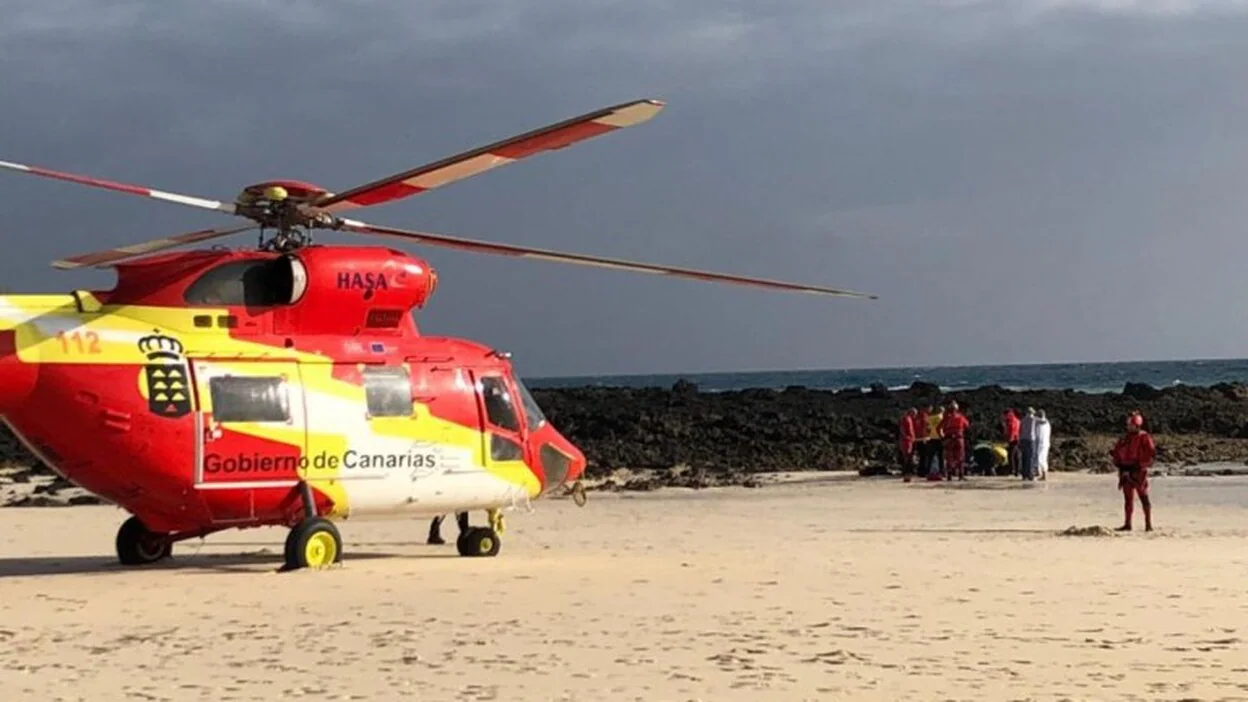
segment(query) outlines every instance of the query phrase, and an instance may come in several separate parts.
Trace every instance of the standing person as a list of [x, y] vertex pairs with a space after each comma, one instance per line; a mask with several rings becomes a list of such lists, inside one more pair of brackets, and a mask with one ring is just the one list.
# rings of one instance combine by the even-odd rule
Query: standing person
[[951, 401], [941, 423], [940, 430], [943, 445], [946, 480], [953, 481], [953, 474], [957, 475], [960, 481], [966, 480], [965, 471], [966, 456], [965, 443], [965, 432], [970, 428], [970, 422], [960, 411], [956, 401]]
[[1020, 423], [1020, 436], [1019, 440], [1020, 450], [1020, 474], [1023, 480], [1035, 480], [1034, 470], [1035, 462], [1035, 423], [1036, 418], [1034, 408], [1028, 407], [1025, 414]]
[[914, 456], [916, 437], [916, 428], [915, 421], [918, 409], [911, 407], [903, 414], [899, 423], [898, 455], [904, 482], [911, 482], [914, 469]]
[[1040, 408], [1037, 412], [1036, 422], [1035, 459], [1036, 469], [1035, 473], [1039, 480], [1043, 481], [1047, 480], [1048, 464], [1048, 458], [1051, 442], [1051, 426], [1044, 410]]
[[1124, 495], [1124, 524], [1117, 531], [1131, 531], [1134, 505], [1134, 496], [1138, 494], [1145, 517], [1145, 530], [1152, 532], [1151, 503], [1149, 492], [1149, 471], [1156, 453], [1156, 447], [1153, 439], [1144, 427], [1144, 419], [1138, 411], [1130, 415], [1127, 421], [1126, 432], [1119, 440], [1110, 452], [1119, 477], [1118, 486]]
[[929, 474], [930, 444], [927, 439], [927, 428], [929, 416], [932, 410], [931, 405], [927, 405], [919, 410], [914, 420], [914, 425], [916, 436], [917, 470], [919, 476], [925, 476]]
[[1002, 423], [1003, 437], [1007, 446], [1007, 458], [1010, 469], [1010, 475], [1021, 475], [1021, 469], [1019, 451], [1019, 445], [1021, 426], [1020, 418], [1013, 408], [1007, 408], [1003, 414]]
[[943, 421], [943, 407], [934, 407], [929, 410], [929, 415], [927, 420], [926, 433], [930, 463], [928, 469], [927, 478], [934, 481], [941, 479], [945, 472], [945, 465], [943, 453], [943, 444], [940, 433], [940, 428]]

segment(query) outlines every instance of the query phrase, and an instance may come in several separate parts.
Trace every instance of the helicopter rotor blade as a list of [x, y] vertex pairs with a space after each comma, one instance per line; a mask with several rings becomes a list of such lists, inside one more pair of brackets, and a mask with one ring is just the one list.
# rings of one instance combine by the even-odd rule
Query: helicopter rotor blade
[[473, 252], [511, 256], [671, 276], [711, 282], [717, 282], [815, 294], [872, 299], [878, 299], [877, 295], [858, 292], [801, 284], [669, 266], [644, 263], [518, 246], [373, 225], [354, 220], [341, 219], [337, 228], [357, 233], [396, 237], [436, 246]]
[[164, 191], [86, 176], [56, 171], [40, 167], [4, 161], [0, 161], [0, 167], [18, 172], [80, 184], [190, 206], [217, 211], [229, 214], [237, 214], [235, 203], [229, 203]]
[[69, 270], [91, 266], [102, 268], [110, 266], [124, 260], [179, 246], [205, 241], [238, 233], [257, 228], [253, 223], [241, 226], [228, 228], [201, 230], [110, 249], [81, 254], [53, 262], [51, 267], [63, 270]]
[[545, 151], [559, 149], [622, 128], [633, 126], [649, 120], [666, 105], [662, 100], [641, 99], [604, 108], [462, 153], [335, 194], [327, 195], [309, 204], [312, 208], [332, 213], [391, 202], [446, 185]]

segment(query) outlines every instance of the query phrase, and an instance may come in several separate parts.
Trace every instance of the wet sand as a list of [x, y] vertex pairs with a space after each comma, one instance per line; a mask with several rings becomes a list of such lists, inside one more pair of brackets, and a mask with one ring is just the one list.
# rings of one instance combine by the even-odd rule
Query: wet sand
[[1240, 478], [1157, 478], [1154, 485], [1158, 533], [1092, 537], [1058, 536], [1067, 526], [1118, 526], [1122, 505], [1112, 476], [1056, 475], [1046, 484], [979, 478], [953, 486], [841, 477], [801, 485], [592, 496], [584, 509], [565, 499], [535, 503], [536, 513], [510, 513], [502, 554], [493, 559], [459, 559], [452, 546], [425, 546], [425, 522], [362, 522], [342, 524], [348, 560], [340, 570], [278, 574], [283, 531], [228, 532], [175, 546], [175, 562], [154, 568], [127, 571], [113, 564], [112, 539], [124, 515], [112, 507], [0, 509], [0, 689], [5, 700], [270, 700], [293, 695], [307, 699], [536, 700], [979, 700], [1248, 699], [1248, 480]]

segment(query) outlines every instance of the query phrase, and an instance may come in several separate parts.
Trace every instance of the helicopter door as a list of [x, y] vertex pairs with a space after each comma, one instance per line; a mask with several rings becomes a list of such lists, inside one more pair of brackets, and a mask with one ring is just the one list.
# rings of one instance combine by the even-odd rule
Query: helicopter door
[[200, 406], [196, 414], [196, 486], [201, 489], [289, 487], [299, 481], [299, 468], [307, 447], [304, 393], [298, 364], [293, 361], [227, 361], [192, 359], [192, 371]]
[[477, 374], [476, 383], [483, 420], [483, 448], [488, 464], [493, 467], [491, 472], [506, 471], [510, 473], [512, 469], [520, 469], [527, 475], [525, 442], [515, 394], [503, 374], [488, 371]]

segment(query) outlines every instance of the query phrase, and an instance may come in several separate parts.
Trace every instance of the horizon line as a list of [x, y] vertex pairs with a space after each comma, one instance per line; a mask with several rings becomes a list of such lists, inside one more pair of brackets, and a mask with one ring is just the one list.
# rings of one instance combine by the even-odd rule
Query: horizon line
[[534, 380], [563, 380], [585, 378], [635, 378], [661, 376], [749, 375], [795, 373], [851, 373], [914, 370], [954, 370], [976, 368], [1033, 368], [1068, 365], [1130, 365], [1164, 363], [1187, 363], [1248, 361], [1248, 357], [1196, 357], [1192, 358], [1173, 358], [1093, 361], [1077, 360], [1016, 363], [990, 363], [935, 365], [842, 367], [809, 368], [693, 371], [644, 372], [550, 375], [533, 375], [526, 378]]

